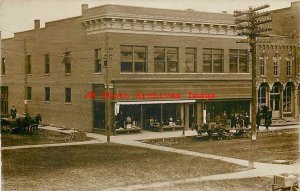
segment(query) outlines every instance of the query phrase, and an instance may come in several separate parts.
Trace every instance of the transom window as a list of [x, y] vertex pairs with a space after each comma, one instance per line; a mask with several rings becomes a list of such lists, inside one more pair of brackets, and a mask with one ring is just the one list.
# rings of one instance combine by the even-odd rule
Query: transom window
[[222, 73], [223, 71], [223, 61], [224, 53], [223, 49], [203, 49], [203, 72], [208, 73]]
[[178, 57], [178, 48], [174, 47], [154, 47], [154, 72], [162, 72], [175, 73], [179, 71], [178, 68], [178, 62], [179, 64]]
[[197, 54], [196, 55], [197, 49], [195, 48], [185, 48], [185, 72], [196, 72]]
[[229, 50], [229, 69], [230, 73], [247, 73], [249, 72], [248, 59], [248, 51], [246, 50], [242, 50], [233, 49]]
[[147, 70], [147, 47], [145, 46], [136, 46], [122, 45], [121, 48], [121, 72], [146, 72]]

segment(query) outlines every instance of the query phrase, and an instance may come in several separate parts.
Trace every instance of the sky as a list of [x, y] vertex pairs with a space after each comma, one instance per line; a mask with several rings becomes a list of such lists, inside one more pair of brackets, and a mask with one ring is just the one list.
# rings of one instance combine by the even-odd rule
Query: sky
[[252, 6], [254, 7], [266, 4], [270, 5], [270, 10], [290, 7], [291, 2], [299, 0], [0, 0], [0, 30], [2, 39], [13, 37], [13, 33], [33, 29], [35, 19], [40, 19], [41, 23], [41, 27], [44, 27], [46, 22], [77, 16], [81, 15], [81, 4], [88, 4], [89, 8], [107, 4], [129, 5], [133, 6], [148, 7], [172, 9], [184, 10], [185, 9], [193, 9], [197, 11], [208, 12], [216, 12], [220, 13], [225, 10], [229, 13], [233, 13], [234, 10], [245, 10]]

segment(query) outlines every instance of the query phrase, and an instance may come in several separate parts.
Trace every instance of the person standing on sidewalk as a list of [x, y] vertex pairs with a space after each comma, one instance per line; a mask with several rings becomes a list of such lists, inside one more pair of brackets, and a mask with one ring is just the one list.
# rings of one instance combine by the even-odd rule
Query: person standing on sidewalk
[[272, 122], [272, 110], [270, 109], [266, 112], [265, 124], [267, 131]]
[[13, 120], [14, 119], [16, 118], [17, 111], [14, 105], [11, 110], [11, 114]]

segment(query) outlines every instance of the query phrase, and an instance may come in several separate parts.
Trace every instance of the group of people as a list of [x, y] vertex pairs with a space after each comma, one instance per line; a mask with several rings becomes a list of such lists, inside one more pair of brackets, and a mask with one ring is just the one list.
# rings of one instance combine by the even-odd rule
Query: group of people
[[265, 120], [265, 124], [267, 131], [268, 129], [272, 123], [272, 109], [267, 107], [268, 106], [263, 106], [262, 108], [258, 108], [258, 111], [256, 115], [256, 120], [257, 130], [259, 130], [259, 126], [261, 125], [261, 119], [264, 119]]
[[231, 128], [244, 127], [248, 128], [250, 124], [250, 117], [247, 112], [243, 114], [237, 113], [232, 114], [230, 120]]

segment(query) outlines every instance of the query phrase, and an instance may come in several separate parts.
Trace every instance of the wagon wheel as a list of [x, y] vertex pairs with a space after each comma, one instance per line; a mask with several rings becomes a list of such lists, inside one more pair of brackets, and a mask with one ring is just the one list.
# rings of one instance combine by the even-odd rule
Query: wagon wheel
[[292, 186], [290, 190], [293, 191], [299, 191], [299, 187], [298, 182], [299, 181], [295, 182], [293, 186]]

